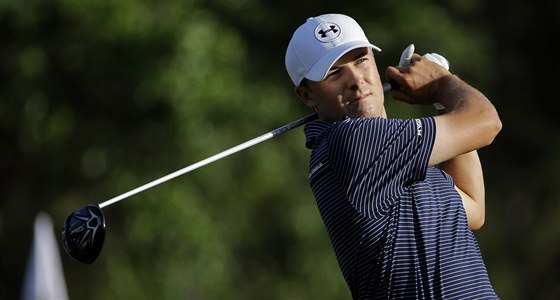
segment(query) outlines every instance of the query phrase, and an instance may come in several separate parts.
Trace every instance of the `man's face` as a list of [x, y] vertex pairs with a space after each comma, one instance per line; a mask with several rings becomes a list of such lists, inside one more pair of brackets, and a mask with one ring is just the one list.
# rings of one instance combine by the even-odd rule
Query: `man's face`
[[347, 116], [351, 118], [366, 117], [386, 117], [384, 106], [384, 96], [379, 74], [372, 52], [369, 48], [359, 48], [350, 51], [341, 57], [333, 66], [329, 71], [325, 79], [319, 82], [308, 81], [306, 86], [296, 88], [296, 92], [302, 101], [317, 111], [320, 118], [326, 121], [337, 121]]

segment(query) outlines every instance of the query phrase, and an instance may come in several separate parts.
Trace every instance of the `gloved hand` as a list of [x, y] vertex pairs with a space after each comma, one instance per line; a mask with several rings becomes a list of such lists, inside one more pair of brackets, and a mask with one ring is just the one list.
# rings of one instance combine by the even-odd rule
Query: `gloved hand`
[[[414, 44], [410, 44], [403, 52], [401, 55], [400, 61], [399, 62], [399, 66], [406, 66], [410, 65], [412, 56], [414, 53], [415, 48]], [[423, 56], [423, 57], [429, 60], [438, 64], [443, 67], [447, 70], [449, 70], [449, 64], [448, 60], [444, 57], [436, 53], [428, 53], [424, 55]]]
[[407, 48], [405, 48], [400, 58], [399, 65], [397, 66], [406, 66], [410, 65], [412, 57], [414, 53], [415, 48], [414, 44], [410, 44]]
[[[443, 67], [447, 70], [449, 70], [449, 61], [444, 57], [436, 53], [428, 53], [422, 56], [429, 60], [438, 64]], [[415, 49], [414, 44], [410, 44], [403, 52], [400, 57], [399, 66], [406, 66], [410, 65], [412, 56]], [[446, 108], [440, 103], [434, 103], [434, 105], [437, 110], [442, 110]]]
[[428, 53], [422, 56], [429, 60], [438, 64], [443, 67], [447, 70], [449, 70], [449, 61], [444, 57], [436, 53]]

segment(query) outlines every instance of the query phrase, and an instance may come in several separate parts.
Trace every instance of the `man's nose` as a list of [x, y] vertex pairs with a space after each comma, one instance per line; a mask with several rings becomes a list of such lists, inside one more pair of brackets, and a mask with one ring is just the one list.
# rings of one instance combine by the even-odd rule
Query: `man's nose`
[[363, 73], [357, 68], [353, 66], [348, 68], [346, 73], [347, 77], [347, 84], [348, 88], [350, 88], [355, 89], [360, 87], [364, 82], [363, 78]]

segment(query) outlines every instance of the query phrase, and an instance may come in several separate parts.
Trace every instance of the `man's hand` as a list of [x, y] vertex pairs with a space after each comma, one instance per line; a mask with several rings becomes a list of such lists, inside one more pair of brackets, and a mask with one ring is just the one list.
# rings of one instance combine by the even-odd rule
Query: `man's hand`
[[[407, 66], [411, 64], [412, 58], [415, 48], [414, 44], [410, 44], [403, 52], [400, 57], [399, 66]], [[438, 64], [443, 67], [448, 71], [450, 66], [448, 60], [443, 56], [436, 53], [428, 53], [422, 56], [429, 60]], [[433, 103], [434, 107], [439, 111], [446, 109], [441, 103]]]
[[[411, 64], [413, 53], [414, 55], [415, 48], [414, 44], [410, 44], [407, 48], [406, 47], [400, 57], [399, 66], [408, 66]], [[443, 67], [447, 70], [449, 70], [450, 65], [448, 60], [446, 58], [439, 54], [435, 53], [428, 53], [423, 55], [423, 57], [429, 60], [438, 64]]]
[[391, 93], [393, 98], [410, 104], [432, 104], [435, 102], [442, 102], [448, 96], [447, 94], [453, 91], [454, 76], [444, 68], [415, 53], [412, 56], [410, 66], [398, 66], [394, 67], [390, 66], [386, 69], [386, 76], [389, 81], [394, 83], [398, 88], [392, 89]]

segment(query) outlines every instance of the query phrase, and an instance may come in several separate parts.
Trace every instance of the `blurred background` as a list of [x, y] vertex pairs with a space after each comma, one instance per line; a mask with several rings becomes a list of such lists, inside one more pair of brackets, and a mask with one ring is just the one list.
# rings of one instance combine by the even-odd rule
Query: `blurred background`
[[[487, 185], [487, 216], [484, 228], [476, 233], [492, 283], [502, 299], [560, 299], [560, 123], [557, 109], [559, 80], [555, 46], [559, 36], [560, 5], [559, 1], [490, 1], [476, 0], [346, 1], [182, 0], [154, 1], [0, 0], [0, 261], [0, 299], [22, 299], [29, 282], [25, 279], [34, 247], [34, 219], [43, 213], [51, 217], [68, 298], [78, 299], [351, 299], [307, 183], [307, 152], [301, 127], [103, 209], [107, 224], [106, 242], [99, 258], [91, 266], [76, 262], [62, 250], [61, 235], [64, 219], [79, 206], [101, 202], [311, 113], [293, 94], [292, 85], [284, 67], [284, 52], [293, 32], [308, 17], [331, 12], [350, 14], [363, 26], [370, 41], [383, 49], [376, 57], [382, 75], [386, 66], [397, 64], [403, 48], [414, 42], [417, 53], [437, 52], [450, 60], [452, 71], [484, 92], [499, 109], [504, 128], [492, 145], [479, 151]], [[388, 115], [405, 118], [434, 114], [431, 108], [397, 103], [387, 96]]]

